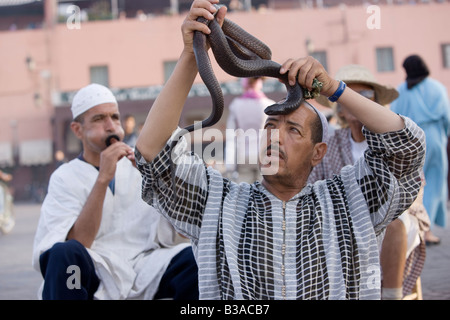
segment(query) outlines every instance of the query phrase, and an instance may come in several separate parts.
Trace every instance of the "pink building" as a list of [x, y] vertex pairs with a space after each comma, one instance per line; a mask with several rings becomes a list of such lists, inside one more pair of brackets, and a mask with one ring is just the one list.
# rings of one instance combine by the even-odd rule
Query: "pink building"
[[[70, 106], [71, 98], [78, 89], [92, 82], [105, 83], [117, 94], [122, 115], [134, 114], [138, 123], [143, 122], [153, 102], [176, 62], [182, 47], [180, 27], [184, 17], [183, 9], [179, 14], [154, 15], [136, 8], [114, 13], [118, 19], [95, 21], [85, 21], [86, 14], [81, 4], [91, 1], [79, 1], [80, 6], [69, 8], [67, 1], [50, 0], [42, 1], [33, 14], [4, 14], [9, 9], [0, 2], [0, 102], [0, 167], [16, 176], [14, 185], [17, 200], [29, 197], [29, 187], [32, 183], [45, 184], [54, 166], [54, 151], [63, 150], [68, 158], [76, 156], [81, 150], [78, 142], [71, 133], [69, 126], [71, 119]], [[367, 66], [381, 82], [395, 86], [404, 80], [405, 75], [401, 65], [405, 57], [414, 53], [421, 55], [428, 64], [432, 76], [450, 88], [450, 5], [449, 1], [433, 2], [416, 0], [416, 4], [382, 4], [370, 7], [366, 4], [325, 7], [323, 1], [303, 1], [300, 7], [297, 1], [267, 1], [256, 10], [229, 12], [229, 18], [270, 46], [274, 61], [281, 62], [291, 57], [299, 57], [311, 54], [321, 61], [332, 75], [343, 65], [354, 63]], [[185, 108], [182, 126], [206, 118], [210, 112], [211, 100], [199, 77]], [[223, 86], [227, 105], [240, 91], [239, 82], [216, 67], [216, 74]], [[284, 88], [275, 80], [268, 80], [265, 88], [267, 95], [278, 101], [284, 96]], [[225, 129], [227, 111], [216, 128]], [[186, 8], [186, 1], [180, 1], [180, 9]], [[23, 27], [34, 23], [32, 29]]]

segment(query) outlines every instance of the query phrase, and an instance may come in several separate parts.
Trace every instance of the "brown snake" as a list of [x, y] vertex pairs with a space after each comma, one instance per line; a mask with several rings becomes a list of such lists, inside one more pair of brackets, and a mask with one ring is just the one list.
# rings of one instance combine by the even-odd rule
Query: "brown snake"
[[[229, 74], [236, 77], [271, 77], [280, 79], [285, 85], [287, 90], [287, 95], [286, 99], [266, 108], [265, 113], [269, 115], [287, 114], [295, 110], [300, 106], [303, 96], [303, 89], [297, 82], [293, 87], [288, 84], [287, 74], [280, 74], [281, 65], [271, 60], [271, 51], [269, 47], [236, 24], [229, 19], [225, 19], [222, 28], [220, 26], [216, 19], [212, 20], [208, 20], [200, 16], [197, 20], [208, 25], [211, 31], [209, 36], [199, 31], [194, 32], [194, 52], [200, 76], [205, 84], [211, 96], [213, 105], [211, 115], [200, 124], [202, 128], [211, 126], [218, 122], [222, 116], [224, 108], [224, 100], [222, 90], [218, 81], [215, 76], [207, 51], [207, 42], [210, 44], [212, 51], [217, 62], [222, 69]], [[185, 128], [188, 132], [197, 129], [192, 125]], [[221, 7], [216, 5], [217, 10]]]
[[[199, 129], [212, 126], [221, 119], [224, 108], [224, 99], [222, 90], [213, 70], [207, 50], [207, 43], [209, 43], [215, 58], [220, 67], [229, 74], [236, 77], [270, 77], [277, 78], [286, 85], [287, 93], [286, 99], [267, 107], [264, 111], [267, 115], [280, 115], [289, 114], [300, 106], [305, 93], [310, 94], [311, 92], [306, 91], [296, 82], [295, 86], [288, 85], [288, 74], [280, 74], [281, 65], [271, 60], [271, 51], [269, 47], [230, 20], [226, 18], [221, 28], [215, 17], [212, 21], [199, 16], [196, 20], [209, 26], [211, 33], [207, 35], [200, 31], [194, 31], [193, 47], [199, 73], [211, 96], [213, 105], [211, 113], [207, 119], [184, 128], [172, 142], [171, 151], [175, 147], [180, 137], [186, 133]], [[171, 161], [173, 188], [175, 198], [177, 198], [176, 189], [175, 167], [173, 161]], [[217, 12], [221, 6], [215, 5]]]

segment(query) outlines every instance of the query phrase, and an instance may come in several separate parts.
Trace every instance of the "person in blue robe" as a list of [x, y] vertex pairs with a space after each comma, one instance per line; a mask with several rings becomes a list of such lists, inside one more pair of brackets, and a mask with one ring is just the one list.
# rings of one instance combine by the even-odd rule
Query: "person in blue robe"
[[429, 70], [423, 59], [417, 55], [411, 55], [404, 60], [403, 67], [407, 74], [406, 81], [398, 86], [399, 98], [392, 102], [391, 110], [402, 115], [408, 116], [422, 128], [426, 135], [426, 157], [424, 167], [424, 172], [426, 183], [424, 190], [424, 205], [430, 217], [431, 223], [431, 229], [426, 236], [427, 243], [436, 244], [441, 241], [431, 232], [435, 225], [442, 227], [446, 226], [448, 187], [447, 183], [448, 165], [447, 146], [450, 122], [450, 108], [448, 95], [445, 86], [436, 80], [429, 77]]

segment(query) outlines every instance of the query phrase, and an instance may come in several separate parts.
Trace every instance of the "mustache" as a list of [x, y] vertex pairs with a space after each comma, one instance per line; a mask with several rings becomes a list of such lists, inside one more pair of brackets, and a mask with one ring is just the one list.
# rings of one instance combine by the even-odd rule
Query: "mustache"
[[280, 158], [285, 159], [287, 158], [285, 153], [284, 151], [280, 149], [278, 145], [272, 145], [272, 144], [268, 146], [265, 151], [267, 155], [270, 151], [271, 155], [273, 151], [278, 153]]

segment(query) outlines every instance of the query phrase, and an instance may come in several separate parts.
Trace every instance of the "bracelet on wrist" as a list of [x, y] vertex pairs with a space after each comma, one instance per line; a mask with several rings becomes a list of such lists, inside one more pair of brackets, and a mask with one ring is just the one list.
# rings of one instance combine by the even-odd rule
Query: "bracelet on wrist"
[[340, 97], [344, 91], [346, 87], [346, 83], [341, 80], [339, 83], [339, 87], [338, 88], [334, 93], [333, 95], [328, 98], [328, 100], [332, 102], [336, 102]]

